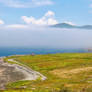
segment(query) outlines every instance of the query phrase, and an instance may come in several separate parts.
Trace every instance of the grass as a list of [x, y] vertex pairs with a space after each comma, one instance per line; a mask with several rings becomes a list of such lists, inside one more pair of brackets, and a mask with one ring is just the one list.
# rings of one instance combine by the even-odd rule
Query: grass
[[[31, 81], [21, 81], [13, 83], [9, 83], [7, 86], [7, 91], [4, 92], [13, 92], [13, 91], [14, 90], [17, 89], [16, 92], [23, 92], [24, 89], [24, 92], [57, 92], [92, 92], [92, 59], [92, 53], [65, 53], [63, 54], [56, 54], [40, 55], [30, 56], [32, 55], [22, 56], [13, 56], [5, 58], [6, 63], [7, 62], [7, 60], [11, 58], [17, 61], [22, 64], [27, 66], [33, 69], [34, 70], [38, 71], [47, 77], [47, 80], [43, 81], [39, 80]], [[9, 62], [8, 60], [9, 63], [13, 63], [11, 62]]]

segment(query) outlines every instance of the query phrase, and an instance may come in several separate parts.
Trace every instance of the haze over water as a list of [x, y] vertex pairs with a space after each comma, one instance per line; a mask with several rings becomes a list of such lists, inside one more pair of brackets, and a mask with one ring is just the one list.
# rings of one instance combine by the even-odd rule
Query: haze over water
[[69, 29], [50, 28], [48, 27], [39, 27], [33, 28], [29, 27], [22, 29], [24, 28], [18, 28], [16, 29], [12, 28], [8, 28], [2, 27], [0, 31], [0, 56], [6, 56], [18, 54], [33, 54], [31, 53], [40, 54], [56, 53], [60, 53], [75, 52], [89, 52], [86, 49], [90, 48], [91, 50], [92, 44], [92, 40], [91, 42], [92, 37], [92, 35], [91, 37], [92, 32], [91, 30]]
[[92, 40], [91, 42], [92, 36], [92, 30], [75, 29], [61, 29], [57, 28], [41, 27], [33, 27], [33, 28], [29, 26], [26, 28], [6, 28], [4, 27], [0, 29], [0, 47], [21, 47], [40, 48], [67, 48], [65, 49], [74, 48], [76, 49], [81, 48], [92, 48]]

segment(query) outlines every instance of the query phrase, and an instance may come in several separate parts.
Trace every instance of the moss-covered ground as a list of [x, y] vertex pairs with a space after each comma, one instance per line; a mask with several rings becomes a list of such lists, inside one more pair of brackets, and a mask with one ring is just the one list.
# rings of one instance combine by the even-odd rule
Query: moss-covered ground
[[62, 54], [56, 54], [38, 55], [33, 55], [35, 56], [30, 55], [20, 56], [13, 56], [5, 58], [5, 61], [13, 64], [13, 63], [8, 61], [8, 59], [12, 59], [11, 58], [17, 61], [22, 64], [27, 66], [41, 73], [48, 78], [46, 79], [48, 80], [43, 81], [39, 79], [38, 79], [34, 81], [20, 81], [13, 83], [9, 83], [7, 86], [7, 90], [3, 92], [92, 92], [92, 53], [64, 53]]

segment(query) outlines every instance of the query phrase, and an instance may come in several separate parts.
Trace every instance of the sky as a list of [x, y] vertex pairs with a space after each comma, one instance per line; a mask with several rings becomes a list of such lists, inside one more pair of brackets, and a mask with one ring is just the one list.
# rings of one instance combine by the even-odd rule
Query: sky
[[58, 48], [92, 48], [92, 40], [91, 42], [92, 36], [92, 32], [91, 30], [69, 29], [62, 29], [49, 27], [48, 25], [52, 25], [60, 23], [67, 23], [73, 25], [92, 25], [92, 0], [0, 0], [0, 47], [8, 46], [11, 47], [23, 47], [21, 46], [28, 47], [33, 47]]
[[66, 22], [72, 24], [81, 25], [85, 25], [89, 24], [92, 25], [92, 0], [0, 0], [0, 24], [12, 25], [19, 24], [33, 24], [40, 25], [38, 24], [43, 25], [51, 25], [59, 23]]

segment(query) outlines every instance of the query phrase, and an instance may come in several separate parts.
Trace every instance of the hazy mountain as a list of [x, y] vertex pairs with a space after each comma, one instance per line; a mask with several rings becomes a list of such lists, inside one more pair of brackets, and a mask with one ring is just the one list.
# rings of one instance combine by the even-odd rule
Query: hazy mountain
[[53, 27], [62, 28], [75, 28], [76, 26], [71, 25], [67, 23], [58, 23], [60, 24], [53, 25]]
[[66, 23], [61, 23], [54, 25], [51, 27], [63, 28], [72, 28], [85, 29], [92, 29], [92, 25], [88, 25], [80, 26], [73, 25]]
[[81, 26], [78, 28], [87, 29], [92, 29], [92, 25], [83, 25], [85, 26]]

